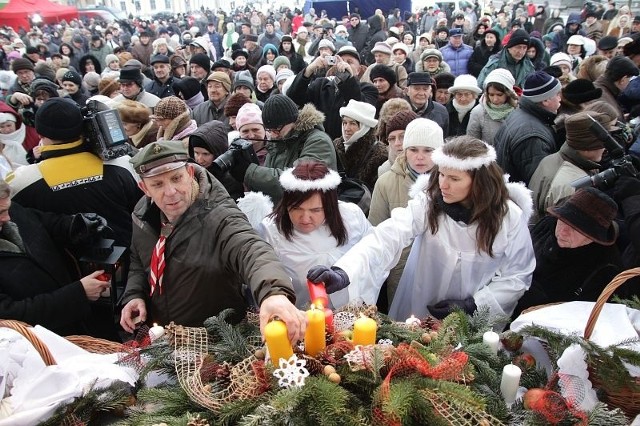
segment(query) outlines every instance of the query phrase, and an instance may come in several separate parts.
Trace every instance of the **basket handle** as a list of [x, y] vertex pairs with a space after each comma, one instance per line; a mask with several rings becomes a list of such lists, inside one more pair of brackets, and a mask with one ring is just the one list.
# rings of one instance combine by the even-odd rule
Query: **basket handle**
[[622, 272], [615, 276], [606, 287], [605, 287], [595, 303], [587, 322], [584, 333], [584, 338], [589, 341], [598, 318], [605, 304], [614, 292], [617, 289], [629, 279], [640, 275], [640, 267], [635, 268], [629, 269]]
[[31, 326], [20, 321], [14, 320], [0, 320], [0, 327], [10, 328], [18, 332], [32, 344], [41, 357], [46, 366], [56, 365], [56, 362], [49, 350], [33, 331], [31, 331]]

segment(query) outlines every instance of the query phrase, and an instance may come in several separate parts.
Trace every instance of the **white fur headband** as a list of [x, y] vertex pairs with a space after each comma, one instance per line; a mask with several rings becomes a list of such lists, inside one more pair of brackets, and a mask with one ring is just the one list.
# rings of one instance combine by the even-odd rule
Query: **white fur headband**
[[451, 168], [457, 170], [467, 171], [479, 169], [483, 166], [487, 166], [496, 161], [496, 152], [493, 146], [486, 144], [487, 148], [487, 153], [479, 157], [469, 157], [462, 159], [443, 153], [443, 147], [437, 148], [432, 154], [431, 158], [434, 164], [441, 167]]
[[279, 178], [281, 185], [285, 191], [291, 192], [296, 191], [305, 192], [317, 190], [325, 192], [329, 190], [336, 189], [341, 182], [341, 177], [336, 171], [330, 170], [322, 179], [306, 180], [298, 178], [293, 174], [293, 167], [284, 171]]

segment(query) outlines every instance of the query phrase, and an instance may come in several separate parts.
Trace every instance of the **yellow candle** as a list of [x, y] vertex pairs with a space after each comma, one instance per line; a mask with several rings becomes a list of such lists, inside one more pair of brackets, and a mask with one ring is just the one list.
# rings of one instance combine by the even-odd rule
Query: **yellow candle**
[[309, 355], [314, 357], [323, 350], [324, 350], [326, 345], [325, 338], [325, 317], [324, 310], [321, 305], [320, 309], [316, 308], [316, 306], [312, 304], [310, 309], [306, 312], [307, 318], [307, 326], [305, 334], [305, 352]]
[[284, 322], [280, 320], [275, 320], [270, 322], [265, 326], [264, 335], [269, 353], [274, 366], [278, 368], [280, 358], [287, 360], [293, 355], [293, 350], [287, 334], [288, 334], [287, 328]]
[[365, 316], [361, 314], [360, 318], [356, 320], [354, 324], [353, 337], [353, 341], [354, 345], [371, 345], [375, 344], [376, 340], [376, 335], [377, 325], [376, 321], [371, 318]]

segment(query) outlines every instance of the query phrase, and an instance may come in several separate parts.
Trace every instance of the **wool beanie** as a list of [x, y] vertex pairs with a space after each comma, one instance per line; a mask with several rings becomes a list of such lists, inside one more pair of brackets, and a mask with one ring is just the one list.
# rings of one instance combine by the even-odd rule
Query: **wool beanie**
[[276, 78], [275, 81], [276, 85], [281, 81], [285, 80], [290, 77], [294, 75], [293, 71], [289, 69], [282, 69], [276, 74]]
[[321, 48], [328, 48], [333, 52], [335, 53], [336, 52], [335, 45], [330, 40], [326, 39], [322, 39], [319, 43], [318, 46], [318, 50]]
[[47, 79], [53, 82], [55, 81], [55, 70], [50, 66], [46, 63], [41, 62], [37, 64], [34, 68], [34, 71], [37, 79], [39, 77]]
[[126, 99], [119, 102], [116, 107], [120, 115], [121, 121], [128, 123], [137, 123], [145, 126], [151, 119], [151, 109], [145, 105], [139, 102], [127, 99]]
[[585, 79], [579, 79], [573, 80], [562, 89], [562, 96], [568, 101], [575, 105], [579, 105], [600, 98], [602, 94], [602, 89], [595, 87], [592, 81]]
[[529, 45], [530, 40], [530, 36], [524, 29], [518, 29], [512, 33], [506, 45], [506, 48], [510, 48], [519, 45]]
[[32, 96], [35, 96], [37, 91], [42, 90], [46, 91], [52, 97], [57, 97], [59, 96], [58, 92], [59, 86], [51, 81], [45, 78], [37, 78], [32, 81], [30, 86], [31, 90]]
[[417, 118], [408, 123], [405, 131], [403, 143], [403, 149], [406, 149], [410, 147], [425, 147], [432, 148], [433, 150], [444, 145], [443, 130], [437, 123], [429, 119], [423, 118]]
[[452, 74], [447, 72], [436, 74], [433, 78], [436, 84], [436, 89], [448, 89], [453, 86], [456, 77]]
[[25, 69], [29, 70], [34, 71], [35, 68], [33, 63], [29, 60], [25, 58], [16, 58], [11, 64], [11, 70], [15, 73], [16, 73], [20, 70], [24, 70]]
[[387, 65], [383, 64], [378, 64], [371, 68], [370, 75], [371, 82], [372, 81], [377, 78], [382, 78], [389, 82], [391, 86], [395, 85], [397, 81], [396, 73], [392, 68]]
[[605, 75], [609, 80], [613, 82], [617, 81], [626, 76], [638, 76], [640, 71], [633, 61], [626, 57], [620, 56], [616, 56], [608, 62], [606, 70]]
[[501, 85], [506, 88], [508, 92], [513, 93], [513, 87], [515, 84], [515, 80], [512, 74], [507, 70], [503, 68], [496, 68], [488, 74], [483, 84], [483, 88], [486, 92], [487, 87], [489, 83], [497, 83]]
[[290, 59], [285, 56], [279, 56], [275, 58], [273, 62], [273, 66], [277, 73], [278, 68], [284, 65], [288, 68], [290, 69], [291, 68]]
[[212, 73], [211, 73], [207, 79], [207, 81], [214, 81], [218, 82], [223, 85], [224, 89], [229, 93], [231, 92], [231, 81], [229, 76], [226, 72], [217, 71]]
[[351, 99], [346, 107], [341, 107], [339, 111], [340, 118], [346, 116], [353, 119], [359, 123], [372, 128], [376, 126], [379, 121], [375, 119], [376, 109], [372, 104]]
[[83, 80], [88, 89], [93, 92], [94, 91], [99, 89], [100, 75], [95, 72], [88, 72], [84, 75]]
[[82, 76], [78, 73], [72, 70], [68, 70], [63, 76], [61, 80], [62, 82], [69, 81], [79, 86], [81, 86], [82, 82]]
[[210, 59], [207, 55], [202, 53], [198, 53], [198, 54], [193, 55], [190, 60], [190, 63], [193, 63], [198, 65], [204, 69], [205, 69], [207, 73], [211, 71], [211, 63]]
[[119, 64], [119, 60], [118, 57], [114, 54], [107, 54], [105, 58], [105, 63], [107, 66], [111, 63], [114, 62], [118, 62]]
[[224, 113], [223, 111], [225, 117], [232, 117], [237, 116], [239, 109], [245, 104], [252, 101], [246, 96], [242, 93], [235, 93], [228, 97], [224, 107]]
[[236, 127], [239, 131], [245, 124], [258, 124], [263, 125], [262, 112], [256, 104], [248, 102], [241, 106], [237, 113], [236, 118]]
[[258, 69], [256, 73], [256, 78], [260, 76], [260, 74], [265, 73], [275, 82], [276, 74], [276, 73], [275, 69], [273, 65], [264, 65], [259, 68]]
[[37, 133], [44, 137], [57, 141], [68, 142], [76, 140], [81, 136], [83, 129], [83, 117], [80, 109], [76, 103], [70, 99], [57, 97], [48, 99], [38, 109], [35, 116], [35, 126]]
[[98, 94], [109, 97], [116, 91], [120, 89], [120, 85], [117, 79], [113, 78], [102, 78], [99, 83], [98, 88]]
[[253, 79], [250, 72], [248, 70], [244, 70], [236, 73], [234, 77], [234, 82], [233, 87], [234, 91], [237, 87], [242, 86], [249, 88], [253, 92], [255, 92], [255, 87]]
[[281, 94], [277, 94], [269, 97], [263, 106], [262, 117], [265, 128], [270, 129], [275, 129], [287, 124], [293, 123], [297, 120], [299, 113], [297, 105], [287, 96]]
[[608, 128], [610, 120], [606, 115], [591, 111], [587, 111], [574, 114], [567, 117], [565, 122], [566, 134], [566, 141], [567, 145], [576, 150], [595, 150], [604, 148], [604, 142], [594, 133], [590, 130], [592, 123], [591, 117], [599, 122], [605, 129]]
[[185, 102], [181, 99], [175, 96], [168, 96], [170, 97], [163, 98], [157, 103], [154, 109], [154, 117], [166, 119], [174, 119], [184, 113], [188, 111], [188, 107]]
[[538, 71], [529, 75], [525, 81], [522, 97], [527, 99], [535, 103], [538, 103], [551, 98], [561, 91], [561, 83], [555, 78], [543, 71]]
[[385, 143], [388, 138], [390, 133], [394, 131], [401, 130], [405, 130], [408, 124], [414, 120], [418, 118], [418, 116], [415, 112], [403, 110], [396, 113], [387, 123], [385, 131]]
[[190, 99], [198, 93], [200, 92], [200, 83], [195, 77], [186, 76], [180, 79], [175, 79], [172, 86], [176, 95], [181, 94], [184, 99]]
[[567, 54], [563, 52], [558, 52], [551, 56], [550, 60], [549, 65], [554, 66], [565, 65], [569, 67], [570, 68], [572, 68], [572, 61], [571, 57]]

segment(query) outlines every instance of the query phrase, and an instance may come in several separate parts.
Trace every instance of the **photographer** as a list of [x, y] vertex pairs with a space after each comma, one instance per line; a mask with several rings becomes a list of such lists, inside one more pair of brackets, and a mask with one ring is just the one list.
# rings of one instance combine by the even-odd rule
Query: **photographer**
[[20, 168], [7, 176], [7, 180], [14, 194], [13, 200], [24, 206], [57, 213], [75, 214], [81, 212], [94, 212], [105, 218], [114, 232], [117, 244], [128, 248], [131, 238], [131, 213], [136, 203], [142, 194], [137, 186], [135, 175], [128, 161], [130, 156], [124, 156], [103, 162], [83, 140], [83, 116], [79, 107], [72, 100], [61, 98], [50, 98], [37, 110], [35, 117], [36, 131], [42, 136], [41, 162]]

